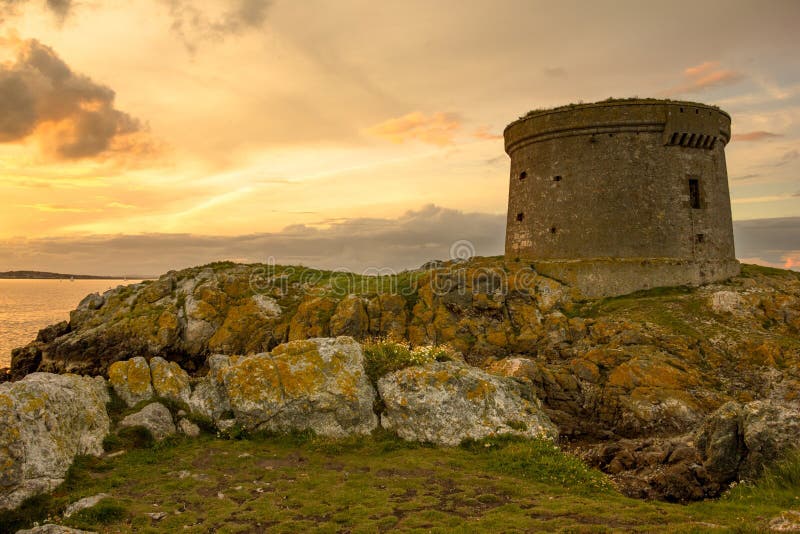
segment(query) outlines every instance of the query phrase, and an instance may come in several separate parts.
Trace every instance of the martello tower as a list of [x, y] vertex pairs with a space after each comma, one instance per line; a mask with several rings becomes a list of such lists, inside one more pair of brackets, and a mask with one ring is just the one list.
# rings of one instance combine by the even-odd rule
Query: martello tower
[[730, 116], [718, 108], [696, 103], [648, 99], [629, 99], [574, 105], [533, 112], [510, 124], [504, 131], [505, 148], [511, 159], [511, 170], [506, 242], [506, 258], [529, 260], [538, 271], [573, 285], [586, 297], [610, 296], [653, 287], [690, 284], [694, 285], [728, 278], [740, 273], [734, 252], [731, 211], [724, 148], [730, 137]]

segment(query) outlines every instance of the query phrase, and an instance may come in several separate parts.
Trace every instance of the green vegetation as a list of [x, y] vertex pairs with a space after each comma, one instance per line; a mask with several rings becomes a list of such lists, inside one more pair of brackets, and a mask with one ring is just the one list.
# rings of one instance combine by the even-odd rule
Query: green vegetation
[[795, 271], [752, 264], [741, 264], [741, 277], [754, 278], [758, 276], [768, 276], [791, 277], [800, 278], [800, 272]]
[[438, 361], [449, 361], [463, 359], [448, 345], [410, 347], [409, 342], [384, 339], [365, 341], [363, 347], [365, 359], [365, 372], [373, 384], [377, 384], [378, 379], [389, 373], [412, 366], [421, 365]]
[[[684, 505], [628, 499], [615, 492], [605, 476], [546, 442], [499, 438], [467, 443], [458, 448], [434, 448], [401, 441], [383, 430], [371, 436], [332, 441], [306, 433], [284, 436], [258, 435], [246, 440], [220, 440], [208, 435], [192, 440], [178, 440], [157, 448], [133, 449], [124, 454], [102, 459], [79, 457], [64, 483], [51, 495], [29, 499], [19, 510], [0, 514], [0, 532], [11, 532], [47, 518], [55, 521], [70, 502], [103, 492], [113, 495], [96, 506], [62, 521], [69, 526], [102, 532], [248, 532], [258, 528], [275, 532], [322, 531], [378, 532], [387, 530], [436, 532], [557, 531], [600, 532], [626, 530], [649, 532], [698, 532], [712, 530], [751, 532], [764, 530], [770, 519], [788, 509], [800, 507], [800, 456], [793, 456], [769, 472], [758, 484], [736, 486], [720, 500]], [[167, 514], [161, 521], [146, 515], [158, 512]]]

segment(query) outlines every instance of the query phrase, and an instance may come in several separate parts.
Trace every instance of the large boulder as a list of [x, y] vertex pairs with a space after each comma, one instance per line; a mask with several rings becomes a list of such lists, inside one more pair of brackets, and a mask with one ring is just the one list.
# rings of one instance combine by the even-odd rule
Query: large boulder
[[799, 447], [800, 425], [800, 410], [772, 401], [761, 400], [743, 404], [728, 402], [710, 416], [695, 436], [695, 441], [704, 458], [704, 466], [722, 483], [728, 482], [742, 478], [752, 480], [760, 474], [765, 466], [780, 459], [790, 451]]
[[144, 427], [150, 432], [156, 441], [160, 441], [169, 436], [176, 434], [177, 430], [172, 416], [169, 410], [161, 403], [155, 402], [147, 405], [138, 412], [127, 416], [120, 421], [119, 428], [134, 427]]
[[101, 455], [103, 451], [102, 443], [109, 431], [110, 421], [105, 407], [109, 399], [107, 385], [102, 377], [89, 378], [72, 375], [57, 375], [42, 373], [34, 373], [17, 382], [0, 384], [0, 478], [0, 510], [15, 508], [27, 497], [52, 490], [62, 482], [71, 463], [76, 455]]
[[155, 394], [159, 397], [175, 401], [181, 403], [188, 404], [190, 400], [191, 392], [190, 382], [188, 373], [184, 370], [175, 362], [169, 362], [160, 357], [153, 357], [150, 362], [150, 373]]
[[492, 375], [459, 362], [438, 362], [422, 366], [406, 368], [383, 377], [378, 382], [378, 390], [386, 408], [381, 420], [382, 426], [396, 432], [401, 437], [410, 441], [429, 442], [453, 447], [466, 439], [477, 439], [500, 434], [513, 434], [531, 438], [557, 438], [558, 431], [542, 409], [541, 404], [526, 387], [513, 380]]
[[115, 362], [111, 365], [108, 372], [109, 378], [109, 382], [118, 396], [130, 407], [134, 406], [140, 402], [151, 399], [154, 394], [151, 378], [151, 370], [146, 360], [142, 357], [136, 357], [128, 360]]
[[245, 428], [276, 431], [311, 430], [319, 435], [335, 437], [370, 433], [377, 425], [377, 418], [372, 409], [375, 393], [364, 371], [364, 359], [360, 345], [351, 338], [339, 337], [290, 342], [275, 348], [272, 352], [243, 357], [231, 357], [229, 365], [216, 375], [222, 378], [227, 399], [238, 423]]

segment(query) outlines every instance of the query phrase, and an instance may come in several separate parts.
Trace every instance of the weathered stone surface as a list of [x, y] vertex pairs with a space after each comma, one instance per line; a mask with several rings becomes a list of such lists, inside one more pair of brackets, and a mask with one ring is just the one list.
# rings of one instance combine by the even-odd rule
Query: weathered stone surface
[[266, 429], [275, 431], [312, 430], [319, 435], [337, 437], [371, 432], [377, 425], [377, 418], [372, 409], [375, 393], [363, 370], [363, 356], [360, 346], [352, 338], [340, 337], [335, 339], [322, 338], [288, 343], [277, 347], [270, 353], [231, 358], [229, 367], [221, 373], [227, 396], [238, 423], [248, 429]]
[[297, 311], [291, 320], [289, 327], [289, 341], [328, 336], [330, 335], [330, 320], [335, 310], [337, 305], [336, 301], [328, 297], [315, 297], [304, 301], [298, 306]]
[[151, 380], [151, 372], [150, 367], [147, 362], [143, 357], [138, 357], [125, 361], [114, 362], [109, 368], [109, 381], [115, 392], [129, 406], [133, 406], [140, 402], [151, 399], [154, 393]]
[[0, 486], [0, 510], [17, 507], [26, 497], [51, 490], [61, 483], [75, 455], [101, 455], [103, 451], [102, 442], [109, 431], [110, 421], [106, 411], [106, 404], [109, 400], [106, 383], [101, 377], [88, 378], [71, 375], [58, 375], [34, 373], [17, 382], [0, 384]]
[[155, 440], [160, 441], [167, 437], [176, 434], [176, 428], [170, 411], [161, 403], [155, 402], [147, 405], [138, 412], [127, 416], [119, 422], [119, 427], [136, 427], [140, 426], [149, 430]]
[[196, 384], [190, 398], [189, 405], [192, 412], [217, 422], [227, 412], [231, 410], [230, 404], [225, 387], [223, 375], [230, 365], [230, 357], [223, 355], [212, 355], [207, 359], [208, 374]]
[[381, 420], [382, 427], [395, 431], [402, 439], [454, 446], [466, 439], [479, 439], [496, 434], [514, 434], [534, 438], [554, 439], [559, 433], [542, 409], [539, 401], [530, 394], [525, 395], [524, 389], [513, 381], [501, 378], [457, 362], [440, 362], [427, 365], [407, 368], [385, 376], [378, 381], [378, 389], [386, 408]]
[[196, 424], [185, 418], [181, 418], [178, 423], [177, 428], [179, 432], [189, 437], [194, 438], [200, 436], [200, 428]]
[[366, 301], [360, 297], [354, 295], [350, 295], [339, 302], [333, 315], [330, 320], [330, 334], [333, 336], [349, 336], [359, 338], [363, 337], [369, 333], [369, 317], [367, 311]]
[[28, 529], [20, 530], [15, 534], [97, 534], [94, 532], [75, 529], [59, 525], [51, 524], [47, 524]]
[[71, 517], [74, 514], [82, 510], [90, 508], [98, 504], [101, 500], [112, 497], [106, 493], [101, 493], [92, 496], [86, 497], [68, 505], [63, 514], [67, 518]]
[[183, 403], [188, 404], [190, 400], [191, 392], [189, 377], [188, 373], [184, 370], [175, 362], [168, 362], [162, 358], [158, 357], [153, 357], [150, 362], [150, 373], [152, 381], [152, 385], [156, 395], [160, 397]]

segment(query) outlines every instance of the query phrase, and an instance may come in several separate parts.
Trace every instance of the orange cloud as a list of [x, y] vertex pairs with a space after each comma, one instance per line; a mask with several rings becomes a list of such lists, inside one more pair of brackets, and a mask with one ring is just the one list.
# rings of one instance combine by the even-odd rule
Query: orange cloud
[[368, 128], [366, 132], [372, 135], [397, 143], [403, 143], [407, 141], [415, 140], [439, 146], [452, 145], [455, 134], [462, 128], [462, 122], [455, 113], [436, 112], [429, 115], [417, 111], [402, 116], [390, 119]]
[[782, 137], [782, 134], [777, 134], [765, 131], [755, 131], [739, 134], [733, 134], [733, 140], [744, 141], [760, 141], [777, 137]]
[[686, 68], [683, 73], [686, 80], [683, 84], [674, 87], [665, 92], [668, 95], [699, 92], [708, 88], [729, 85], [737, 82], [744, 78], [743, 74], [733, 70], [720, 68], [719, 63], [715, 61], [707, 61], [700, 64]]
[[483, 140], [494, 140], [503, 139], [503, 134], [494, 134], [488, 131], [488, 126], [479, 126], [473, 133], [473, 137]]
[[800, 266], [800, 251], [794, 251], [784, 255], [782, 258], [784, 262], [783, 268], [788, 269], [794, 269]]

